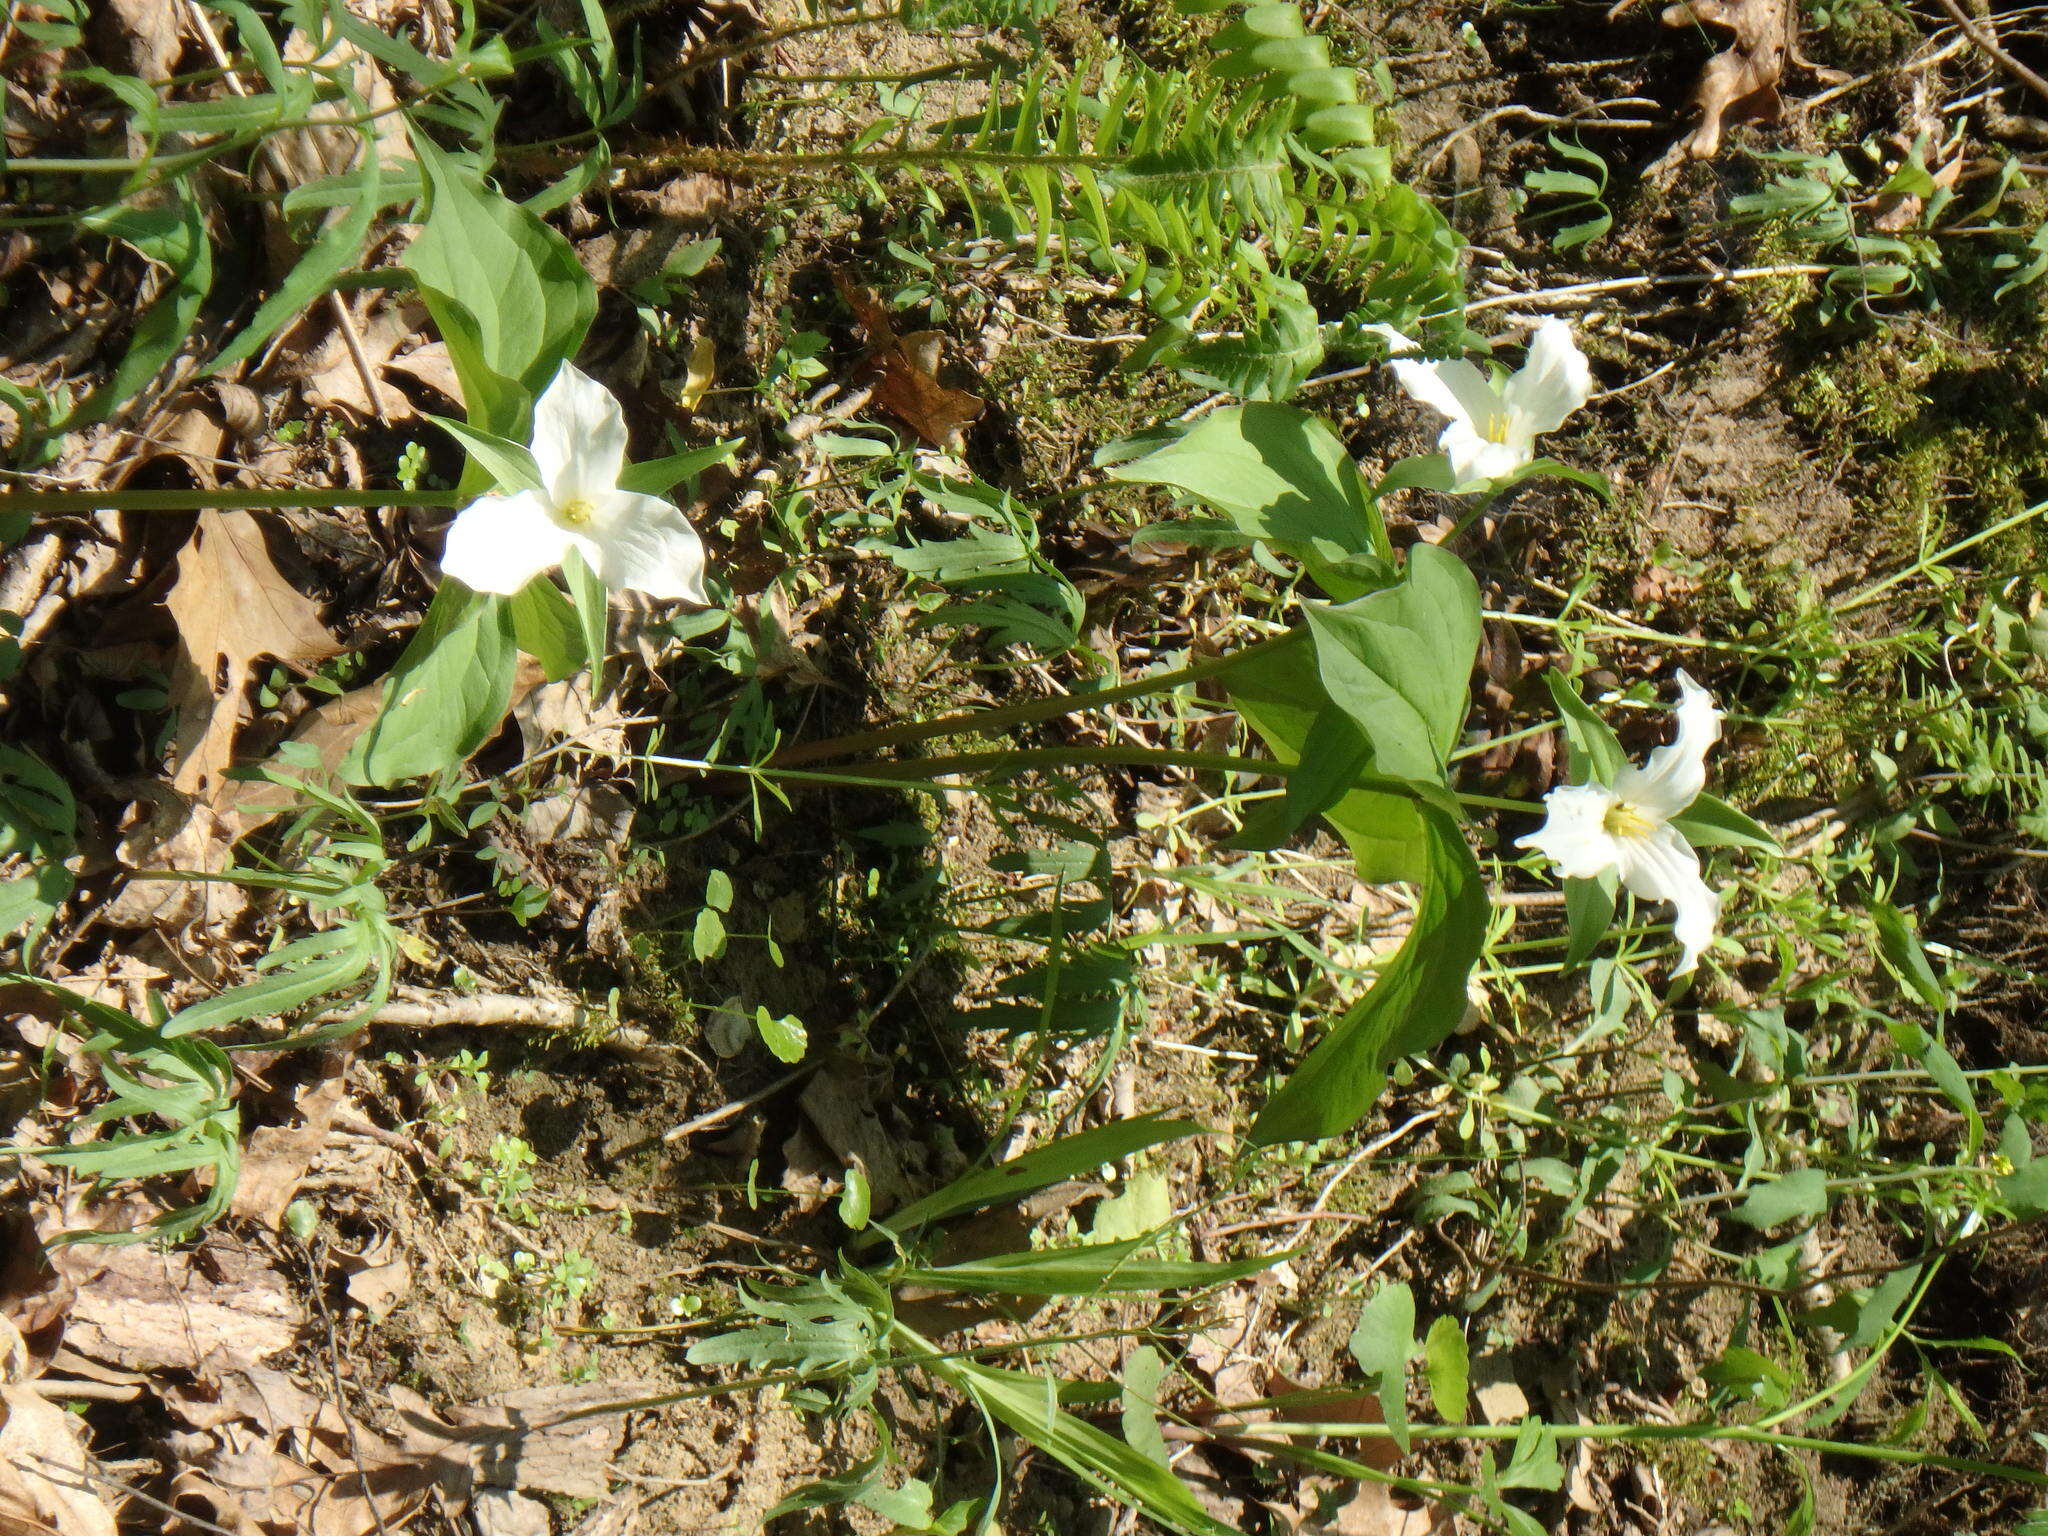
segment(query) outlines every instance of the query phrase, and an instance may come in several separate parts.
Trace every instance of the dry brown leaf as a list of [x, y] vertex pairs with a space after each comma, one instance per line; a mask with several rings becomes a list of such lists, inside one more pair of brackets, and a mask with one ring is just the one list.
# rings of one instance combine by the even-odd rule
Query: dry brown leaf
[[247, 512], [201, 511], [191, 538], [178, 557], [176, 577], [165, 603], [178, 627], [181, 651], [172, 676], [179, 765], [171, 783], [187, 796], [211, 797], [231, 760], [246, 687], [258, 658], [269, 657], [289, 663], [314, 663], [340, 653], [341, 645], [320, 620], [320, 607], [285, 580], [270, 556], [258, 519]]
[[359, 1254], [345, 1256], [344, 1263], [350, 1272], [346, 1287], [348, 1295], [369, 1314], [372, 1320], [380, 1322], [410, 1293], [412, 1278], [410, 1266], [391, 1234], [385, 1233]]
[[221, 1372], [217, 1378], [206, 1378], [195, 1387], [164, 1386], [163, 1400], [179, 1418], [196, 1429], [215, 1429], [238, 1420], [248, 1420], [273, 1439], [293, 1431], [318, 1429], [345, 1432], [345, 1423], [336, 1410], [303, 1390], [289, 1374], [263, 1366]]
[[[1699, 124], [1671, 147], [1649, 172], [1653, 180], [1667, 178], [1685, 161], [1710, 159], [1718, 153], [1725, 130], [1746, 121], [1777, 121], [1784, 111], [1779, 87], [1796, 50], [1797, 22], [1790, 0], [1685, 0], [1665, 7], [1661, 19], [1667, 27], [1712, 27], [1733, 34], [1731, 45], [1707, 61], [1690, 98], [1702, 115]], [[1623, 0], [1609, 15], [1628, 9], [1634, 0]]]
[[435, 341], [415, 348], [384, 363], [384, 371], [402, 373], [419, 381], [459, 406], [464, 404], [460, 383], [457, 377], [445, 342]]
[[297, 1344], [306, 1320], [281, 1274], [253, 1249], [212, 1241], [200, 1249], [163, 1251], [142, 1243], [103, 1249], [104, 1269], [81, 1287], [69, 1317], [65, 1343], [86, 1355], [129, 1368], [246, 1369]]
[[[131, 873], [156, 870], [219, 870], [237, 834], [232, 825], [205, 804], [192, 804], [180, 820], [161, 805], [144, 804], [145, 814], [123, 837], [116, 850], [121, 863]], [[97, 917], [100, 922], [117, 929], [180, 929], [195, 925], [211, 928], [227, 924], [249, 907], [244, 889], [227, 881], [196, 881], [130, 879]], [[222, 786], [234, 786], [236, 781], [222, 780]]]
[[81, 1421], [23, 1384], [0, 1387], [0, 1494], [0, 1525], [17, 1532], [53, 1532], [57, 1536], [116, 1536], [116, 1523], [110, 1511], [85, 1478], [89, 1458], [80, 1436]]
[[960, 446], [965, 428], [981, 416], [985, 404], [980, 397], [942, 385], [936, 377], [944, 339], [940, 332], [922, 331], [899, 337], [887, 312], [873, 294], [853, 282], [843, 271], [834, 271], [835, 282], [870, 344], [863, 368], [875, 376], [872, 403], [905, 424], [930, 446], [944, 450]]
[[183, 48], [182, 15], [174, 0], [106, 0], [97, 9], [96, 23], [105, 43], [111, 43], [134, 73], [149, 81], [163, 80], [172, 73], [172, 68]]
[[233, 1214], [252, 1219], [275, 1231], [313, 1161], [327, 1141], [333, 1117], [346, 1087], [345, 1078], [338, 1072], [300, 1089], [296, 1096], [296, 1125], [260, 1127], [249, 1136], [231, 1208]]
[[624, 1414], [573, 1415], [639, 1396], [648, 1389], [645, 1382], [627, 1381], [569, 1386], [545, 1386], [495, 1394], [436, 1416], [418, 1395], [399, 1385], [388, 1390], [403, 1422], [403, 1447], [392, 1452], [387, 1466], [411, 1468], [413, 1476], [430, 1476], [452, 1497], [467, 1497], [477, 1488], [506, 1488], [578, 1498], [604, 1498], [610, 1486], [607, 1471], [624, 1437]]
[[335, 1469], [314, 1469], [262, 1443], [240, 1443], [223, 1447], [200, 1464], [181, 1470], [170, 1485], [178, 1508], [204, 1512], [214, 1525], [244, 1536], [369, 1536], [398, 1530], [425, 1497], [425, 1486], [390, 1487], [371, 1477], [368, 1484], [376, 1502], [365, 1491], [365, 1478], [352, 1466]]

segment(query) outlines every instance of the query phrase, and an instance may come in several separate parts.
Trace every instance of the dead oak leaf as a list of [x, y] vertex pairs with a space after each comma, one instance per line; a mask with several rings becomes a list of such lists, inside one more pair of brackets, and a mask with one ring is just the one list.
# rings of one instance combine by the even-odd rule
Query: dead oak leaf
[[[1789, 0], [1683, 0], [1665, 7], [1660, 18], [1666, 27], [1712, 27], [1733, 35], [1731, 45], [1707, 61], [1690, 97], [1702, 116], [1698, 125], [1671, 147], [1649, 172], [1652, 181], [1668, 178], [1684, 161], [1713, 159], [1728, 128], [1750, 121], [1775, 122], [1784, 114], [1779, 88], [1787, 67], [1796, 55], [1797, 21]], [[1610, 18], [1631, 7], [1635, 0], [1625, 0], [1609, 12]]]
[[217, 789], [232, 758], [244, 692], [258, 658], [267, 657], [290, 663], [311, 664], [340, 653], [341, 645], [320, 619], [320, 607], [285, 580], [269, 554], [260, 525], [251, 513], [201, 511], [191, 538], [178, 557], [175, 581], [164, 601], [178, 628], [181, 649], [171, 678], [180, 762], [171, 783], [181, 794], [208, 799]]
[[84, 1479], [90, 1463], [80, 1436], [81, 1420], [26, 1385], [0, 1386], [0, 1469], [0, 1530], [52, 1533], [56, 1536], [115, 1536], [116, 1526], [112, 1513]]
[[899, 336], [888, 313], [872, 293], [852, 281], [843, 271], [835, 271], [834, 280], [870, 345], [863, 369], [874, 378], [872, 403], [912, 429], [929, 446], [944, 449], [958, 447], [965, 428], [980, 417], [986, 405], [981, 397], [943, 385], [936, 376], [944, 339], [938, 331], [922, 331]]

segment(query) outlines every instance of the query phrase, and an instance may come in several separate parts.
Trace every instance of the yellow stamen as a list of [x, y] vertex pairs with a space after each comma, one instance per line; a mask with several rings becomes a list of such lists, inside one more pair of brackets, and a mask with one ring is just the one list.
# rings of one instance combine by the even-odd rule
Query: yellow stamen
[[1653, 822], [1640, 811], [1625, 802], [1616, 801], [1607, 811], [1603, 819], [1603, 828], [1609, 835], [1619, 838], [1639, 838], [1648, 835], [1654, 826]]
[[1508, 440], [1508, 435], [1512, 424], [1510, 414], [1505, 411], [1499, 411], [1490, 415], [1481, 429], [1481, 436], [1488, 441], [1505, 444]]
[[588, 523], [596, 510], [590, 499], [578, 497], [561, 503], [555, 509], [556, 520], [563, 525], [574, 527]]

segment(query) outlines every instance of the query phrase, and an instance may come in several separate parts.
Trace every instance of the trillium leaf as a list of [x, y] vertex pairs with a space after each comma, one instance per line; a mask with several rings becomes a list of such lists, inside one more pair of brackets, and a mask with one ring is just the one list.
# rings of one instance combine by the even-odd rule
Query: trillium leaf
[[452, 419], [429, 414], [426, 418], [457, 439], [500, 489], [506, 492], [529, 491], [544, 493], [542, 477], [537, 463], [530, 449], [514, 441]]
[[572, 603], [549, 575], [537, 576], [509, 601], [517, 648], [540, 663], [547, 681], [557, 682], [577, 672], [587, 660], [587, 650], [577, 613]]
[[1673, 819], [1672, 823], [1694, 847], [1740, 847], [1773, 854], [1782, 852], [1780, 844], [1767, 828], [1712, 794], [1702, 792], [1688, 808]]
[[382, 709], [343, 767], [349, 782], [387, 785], [443, 771], [465, 761], [497, 731], [509, 708], [518, 651], [511, 606], [506, 600], [486, 597], [449, 580], [438, 590], [426, 616], [387, 678]]
[[[1254, 653], [1221, 675], [1234, 707], [1283, 764], [1300, 763], [1310, 751], [1309, 740], [1319, 721], [1331, 716], [1349, 720], [1331, 701], [1315, 670], [1294, 644]], [[1318, 809], [1349, 846], [1361, 878], [1372, 882], [1421, 880], [1427, 872], [1426, 842], [1415, 802], [1429, 793], [1427, 786], [1400, 783], [1359, 772], [1339, 799]], [[1286, 837], [1288, 810], [1257, 813], [1244, 830], [1246, 839], [1272, 834], [1276, 843]], [[1441, 805], [1455, 817], [1457, 803], [1446, 795]], [[1319, 769], [1311, 783], [1319, 776], [1327, 787], [1330, 778]]]
[[1619, 894], [1619, 881], [1617, 873], [1610, 869], [1591, 879], [1568, 879], [1564, 881], [1569, 941], [1564, 963], [1567, 969], [1575, 968], [1588, 959], [1611, 929]]
[[[1171, 487], [1229, 516], [1243, 533], [1303, 562], [1319, 580], [1341, 562], [1362, 558], [1388, 580], [1392, 573], [1392, 549], [1372, 492], [1341, 441], [1326, 423], [1292, 407], [1265, 402], [1218, 410], [1144, 455], [1112, 463], [1113, 449], [1097, 456], [1113, 479]], [[1335, 574], [1327, 590], [1346, 598], [1370, 588], [1354, 579]]]
[[1386, 1066], [1398, 1057], [1433, 1047], [1459, 1026], [1468, 1008], [1466, 981], [1483, 948], [1490, 909], [1484, 880], [1455, 815], [1427, 798], [1414, 801], [1421, 845], [1417, 900], [1410, 936], [1380, 972], [1372, 988], [1329, 1028], [1259, 1115], [1248, 1136], [1253, 1146], [1318, 1139], [1348, 1130], [1370, 1108], [1384, 1086]]
[[406, 266], [448, 347], [472, 425], [506, 436], [522, 434], [529, 402], [577, 350], [597, 309], [594, 283], [563, 237], [530, 212], [488, 186], [477, 173], [435, 146], [425, 133], [411, 135], [431, 199], [426, 220], [406, 252]]
[[1482, 633], [1477, 585], [1461, 561], [1448, 552], [1423, 543], [1412, 550], [1403, 582], [1342, 605], [1312, 607], [1308, 614], [1321, 681], [1333, 702], [1353, 719], [1371, 746], [1377, 772], [1395, 777], [1440, 781], [1469, 707], [1469, 679]]
[[1570, 749], [1570, 770], [1575, 782], [1597, 781], [1610, 784], [1628, 760], [1615, 733], [1584, 700], [1573, 683], [1555, 670], [1545, 672], [1545, 680], [1559, 713]]

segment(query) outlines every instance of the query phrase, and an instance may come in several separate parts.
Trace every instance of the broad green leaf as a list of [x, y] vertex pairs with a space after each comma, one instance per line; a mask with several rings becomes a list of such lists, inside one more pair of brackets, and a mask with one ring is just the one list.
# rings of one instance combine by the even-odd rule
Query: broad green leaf
[[389, 676], [380, 713], [343, 767], [347, 781], [385, 786], [454, 768], [480, 748], [500, 727], [509, 708], [518, 652], [510, 602], [471, 591], [449, 579], [438, 590], [426, 616]]
[[1439, 1418], [1447, 1424], [1466, 1423], [1469, 1397], [1469, 1356], [1465, 1334], [1455, 1318], [1447, 1314], [1435, 1319], [1427, 1333], [1424, 1347], [1425, 1371], [1433, 1405]]
[[1402, 582], [1341, 605], [1315, 605], [1307, 613], [1321, 680], [1332, 701], [1353, 719], [1371, 746], [1375, 771], [1398, 778], [1440, 780], [1469, 708], [1469, 680], [1482, 632], [1477, 584], [1458, 557], [1429, 544], [1419, 544], [1412, 549]]
[[1733, 1219], [1763, 1231], [1791, 1221], [1808, 1221], [1824, 1213], [1828, 1204], [1828, 1188], [1825, 1174], [1819, 1169], [1799, 1169], [1774, 1179], [1752, 1185], [1745, 1202], [1730, 1213]]
[[[1324, 421], [1292, 407], [1261, 403], [1217, 410], [1150, 453], [1106, 466], [1112, 479], [1173, 487], [1229, 516], [1246, 535], [1266, 542], [1310, 566], [1312, 573], [1350, 558], [1365, 557], [1391, 575], [1392, 549], [1371, 491], [1341, 441]], [[1351, 596], [1364, 589], [1358, 581], [1338, 581], [1332, 595]]]
[[[1322, 717], [1341, 714], [1322, 687], [1315, 668], [1300, 652], [1296, 643], [1254, 653], [1220, 677], [1234, 707], [1283, 764], [1300, 763], [1309, 751], [1309, 739]], [[1419, 789], [1357, 774], [1353, 787], [1334, 804], [1321, 808], [1325, 818], [1347, 842], [1362, 880], [1377, 882], [1421, 880], [1426, 870], [1426, 840], [1414, 803]], [[1256, 813], [1246, 830], [1249, 839], [1285, 822], [1285, 812]]]
[[1627, 760], [1618, 738], [1609, 726], [1584, 700], [1573, 683], [1560, 672], [1550, 669], [1543, 676], [1559, 712], [1570, 750], [1569, 771], [1575, 782], [1595, 781], [1611, 784]]
[[1686, 810], [1672, 820], [1672, 824], [1696, 847], [1743, 847], [1773, 854], [1782, 852], [1780, 845], [1767, 828], [1712, 794], [1703, 792]]
[[577, 672], [588, 659], [586, 645], [576, 608], [551, 577], [542, 573], [509, 600], [515, 640], [519, 650], [539, 661], [548, 682], [559, 681]]
[[426, 418], [457, 439], [503, 492], [544, 492], [540, 470], [529, 447], [517, 442], [452, 419], [430, 414]]
[[1611, 929], [1619, 894], [1619, 879], [1615, 872], [1607, 871], [1593, 878], [1568, 878], [1563, 882], [1569, 941], [1564, 963], [1568, 970], [1583, 964], [1593, 953]]
[[1332, 706], [1316, 716], [1297, 756], [1297, 771], [1287, 777], [1282, 797], [1263, 802], [1252, 811], [1240, 833], [1229, 840], [1227, 846], [1243, 849], [1271, 850], [1290, 838], [1311, 818], [1330, 809], [1348, 794], [1373, 760], [1372, 748], [1358, 724], [1347, 714]]
[[433, 145], [424, 132], [412, 135], [430, 196], [427, 219], [407, 250], [405, 263], [449, 349], [472, 425], [508, 438], [523, 435], [529, 403], [579, 347], [597, 306], [594, 284], [562, 236]]
[[1121, 1425], [1126, 1443], [1163, 1467], [1169, 1465], [1169, 1450], [1159, 1423], [1161, 1392], [1167, 1369], [1165, 1359], [1154, 1346], [1147, 1344], [1136, 1348], [1124, 1364], [1121, 1393]]
[[1362, 1371], [1375, 1382], [1383, 1414], [1396, 1444], [1404, 1454], [1410, 1449], [1406, 1405], [1406, 1368], [1416, 1349], [1414, 1334], [1416, 1314], [1412, 1292], [1407, 1285], [1396, 1282], [1381, 1287], [1365, 1305], [1348, 1341], [1348, 1348]]
[[1006, 1163], [968, 1173], [939, 1190], [897, 1211], [889, 1220], [900, 1231], [1020, 1197], [1155, 1145], [1204, 1132], [1201, 1125], [1156, 1112], [1081, 1131], [1024, 1153]]
[[1484, 880], [1455, 817], [1436, 803], [1417, 801], [1413, 806], [1422, 834], [1422, 866], [1411, 933], [1366, 994], [1337, 1020], [1269, 1101], [1248, 1134], [1255, 1146], [1336, 1135], [1358, 1122], [1384, 1087], [1386, 1065], [1402, 1056], [1434, 1046], [1456, 1029], [1468, 1010], [1467, 979], [1483, 947], [1490, 910]]
[[1181, 1536], [1237, 1536], [1236, 1532], [1209, 1516], [1173, 1472], [1121, 1440], [1056, 1406], [1056, 1393], [1048, 1393], [1048, 1379], [1029, 1373], [956, 1360], [927, 1362], [925, 1368], [972, 1397], [991, 1416], [1111, 1498], [1135, 1505], [1142, 1513]]
[[808, 1032], [801, 1020], [794, 1015], [774, 1016], [764, 1004], [756, 1008], [755, 1021], [757, 1031], [763, 1043], [776, 1058], [788, 1064], [794, 1064], [802, 1060], [808, 1048]]

